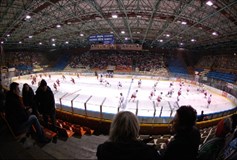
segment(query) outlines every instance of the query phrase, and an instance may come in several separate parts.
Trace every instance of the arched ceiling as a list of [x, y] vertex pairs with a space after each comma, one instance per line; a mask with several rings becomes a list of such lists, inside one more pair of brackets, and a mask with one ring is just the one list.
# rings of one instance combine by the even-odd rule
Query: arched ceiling
[[[145, 47], [174, 49], [180, 47], [192, 50], [207, 49], [224, 49], [226, 48], [237, 49], [237, 0], [212, 0], [213, 4], [212, 6], [207, 5], [205, 0], [0, 0], [0, 40], [2, 45], [7, 49], [67, 48], [87, 47], [91, 45], [87, 38], [94, 34], [114, 34], [116, 43], [137, 43], [141, 44]], [[115, 13], [118, 17], [116, 18], [112, 17]], [[125, 30], [125, 34], [120, 32]], [[30, 18], [26, 18], [27, 14]], [[51, 46], [54, 42], [55, 46]]]

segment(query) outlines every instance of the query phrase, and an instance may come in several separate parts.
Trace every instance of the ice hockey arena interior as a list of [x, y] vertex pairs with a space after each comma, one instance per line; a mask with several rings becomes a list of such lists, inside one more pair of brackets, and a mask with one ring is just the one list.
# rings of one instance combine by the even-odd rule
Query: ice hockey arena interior
[[[216, 137], [217, 127], [220, 121], [233, 117], [237, 114], [237, 0], [232, 0], [0, 0], [0, 86], [1, 90], [0, 127], [0, 159], [97, 159], [97, 146], [108, 140], [111, 122], [116, 114], [122, 111], [131, 111], [139, 121], [140, 129], [138, 139], [147, 145], [155, 147], [158, 151], [175, 138], [175, 134], [170, 129], [177, 110], [182, 106], [192, 106], [197, 112], [196, 126], [200, 132], [200, 139], [199, 149], [212, 139]], [[6, 95], [10, 90], [10, 85], [14, 82], [19, 83], [20, 95], [20, 101], [23, 102], [23, 85], [27, 83], [33, 90], [33, 95], [41, 85], [42, 80], [46, 80], [46, 85], [50, 88], [54, 96], [56, 116], [56, 127], [57, 131], [53, 130], [53, 123], [49, 118], [49, 125], [45, 125], [43, 116], [37, 111], [37, 117], [46, 136], [50, 141], [44, 144], [38, 143], [36, 138], [26, 133], [16, 133], [6, 117]]]

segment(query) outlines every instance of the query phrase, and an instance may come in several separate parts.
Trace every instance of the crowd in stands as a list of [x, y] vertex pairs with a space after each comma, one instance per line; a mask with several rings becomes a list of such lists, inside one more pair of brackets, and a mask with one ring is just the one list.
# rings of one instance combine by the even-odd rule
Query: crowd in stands
[[225, 71], [231, 73], [234, 71], [232, 70], [237, 70], [237, 66], [236, 62], [237, 60], [237, 56], [227, 54], [229, 55], [207, 55], [202, 57], [198, 62], [196, 66], [196, 68], [204, 68], [214, 70], [227, 70]]
[[115, 66], [117, 71], [132, 71], [132, 68], [136, 68], [136, 67], [141, 71], [151, 71], [166, 68], [167, 64], [167, 61], [164, 55], [160, 54], [157, 54], [149, 52], [144, 52], [138, 51], [134, 52], [130, 51], [125, 52], [119, 51], [121, 52], [113, 51], [101, 51], [99, 52], [93, 51], [89, 52], [86, 52], [80, 55], [75, 55], [71, 57], [70, 67], [72, 68], [76, 68], [82, 66], [88, 66], [92, 69], [98, 69], [102, 70], [106, 69], [106, 67], [110, 65]]

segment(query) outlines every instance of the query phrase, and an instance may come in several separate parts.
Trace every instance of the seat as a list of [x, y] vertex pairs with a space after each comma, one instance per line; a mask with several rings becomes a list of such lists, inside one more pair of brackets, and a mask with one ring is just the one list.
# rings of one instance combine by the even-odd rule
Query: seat
[[0, 115], [0, 116], [3, 120], [7, 126], [10, 132], [14, 138], [14, 139], [18, 140], [25, 136], [27, 134], [25, 133], [27, 132], [23, 131], [20, 133], [16, 134], [13, 130], [5, 116], [5, 113], [1, 112]]

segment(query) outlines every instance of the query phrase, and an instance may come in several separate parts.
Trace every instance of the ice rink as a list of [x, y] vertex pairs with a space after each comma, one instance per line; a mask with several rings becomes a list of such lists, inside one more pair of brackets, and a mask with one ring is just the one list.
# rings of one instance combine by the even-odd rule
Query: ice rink
[[[100, 112], [100, 106], [102, 106], [102, 112], [110, 114], [114, 114], [118, 112], [120, 93], [123, 93], [124, 97], [124, 102], [122, 105], [121, 110], [129, 110], [136, 114], [136, 108], [138, 108], [137, 115], [143, 117], [167, 117], [174, 116], [177, 107], [183, 105], [190, 105], [196, 109], [198, 114], [203, 110], [205, 114], [223, 111], [231, 109], [236, 106], [227, 98], [207, 90], [207, 98], [205, 98], [204, 94], [197, 89], [203, 89], [198, 86], [186, 83], [181, 87], [180, 86], [180, 82], [173, 82], [174, 91], [171, 97], [166, 95], [170, 89], [170, 85], [171, 81], [164, 81], [152, 79], [141, 79], [141, 88], [138, 87], [138, 82], [140, 78], [115, 78], [103, 78], [103, 80], [109, 82], [111, 86], [106, 86], [104, 81], [102, 84], [95, 76], [80, 76], [79, 78], [75, 75], [65, 75], [66, 79], [63, 79], [62, 75], [52, 75], [50, 79], [48, 76], [37, 77], [37, 83], [33, 85], [31, 84], [32, 78], [22, 78], [15, 80], [19, 83], [21, 88], [24, 83], [28, 83], [33, 89], [34, 91], [38, 88], [38, 83], [41, 79], [45, 79], [55, 96], [55, 102], [58, 104], [62, 104], [61, 107], [65, 110], [72, 111], [72, 105], [74, 110], [78, 110], [78, 112], [85, 109], [84, 105], [86, 102], [87, 110], [94, 112]], [[133, 92], [138, 90], [135, 101], [129, 101]], [[157, 83], [155, 94], [151, 99], [149, 97], [151, 92], [154, 88], [154, 83]], [[56, 91], [53, 85], [57, 79], [60, 81], [60, 86], [58, 86]], [[208, 106], [207, 100], [211, 93], [211, 104]], [[157, 98], [160, 94], [162, 98], [161, 102], [157, 104]], [[181, 88], [181, 95], [177, 102], [178, 90]], [[119, 89], [118, 87], [119, 80], [123, 86]], [[72, 77], [75, 81], [75, 84], [71, 81]], [[187, 88], [189, 88], [190, 92], [187, 92]], [[155, 116], [154, 113], [154, 109], [156, 109]]]

